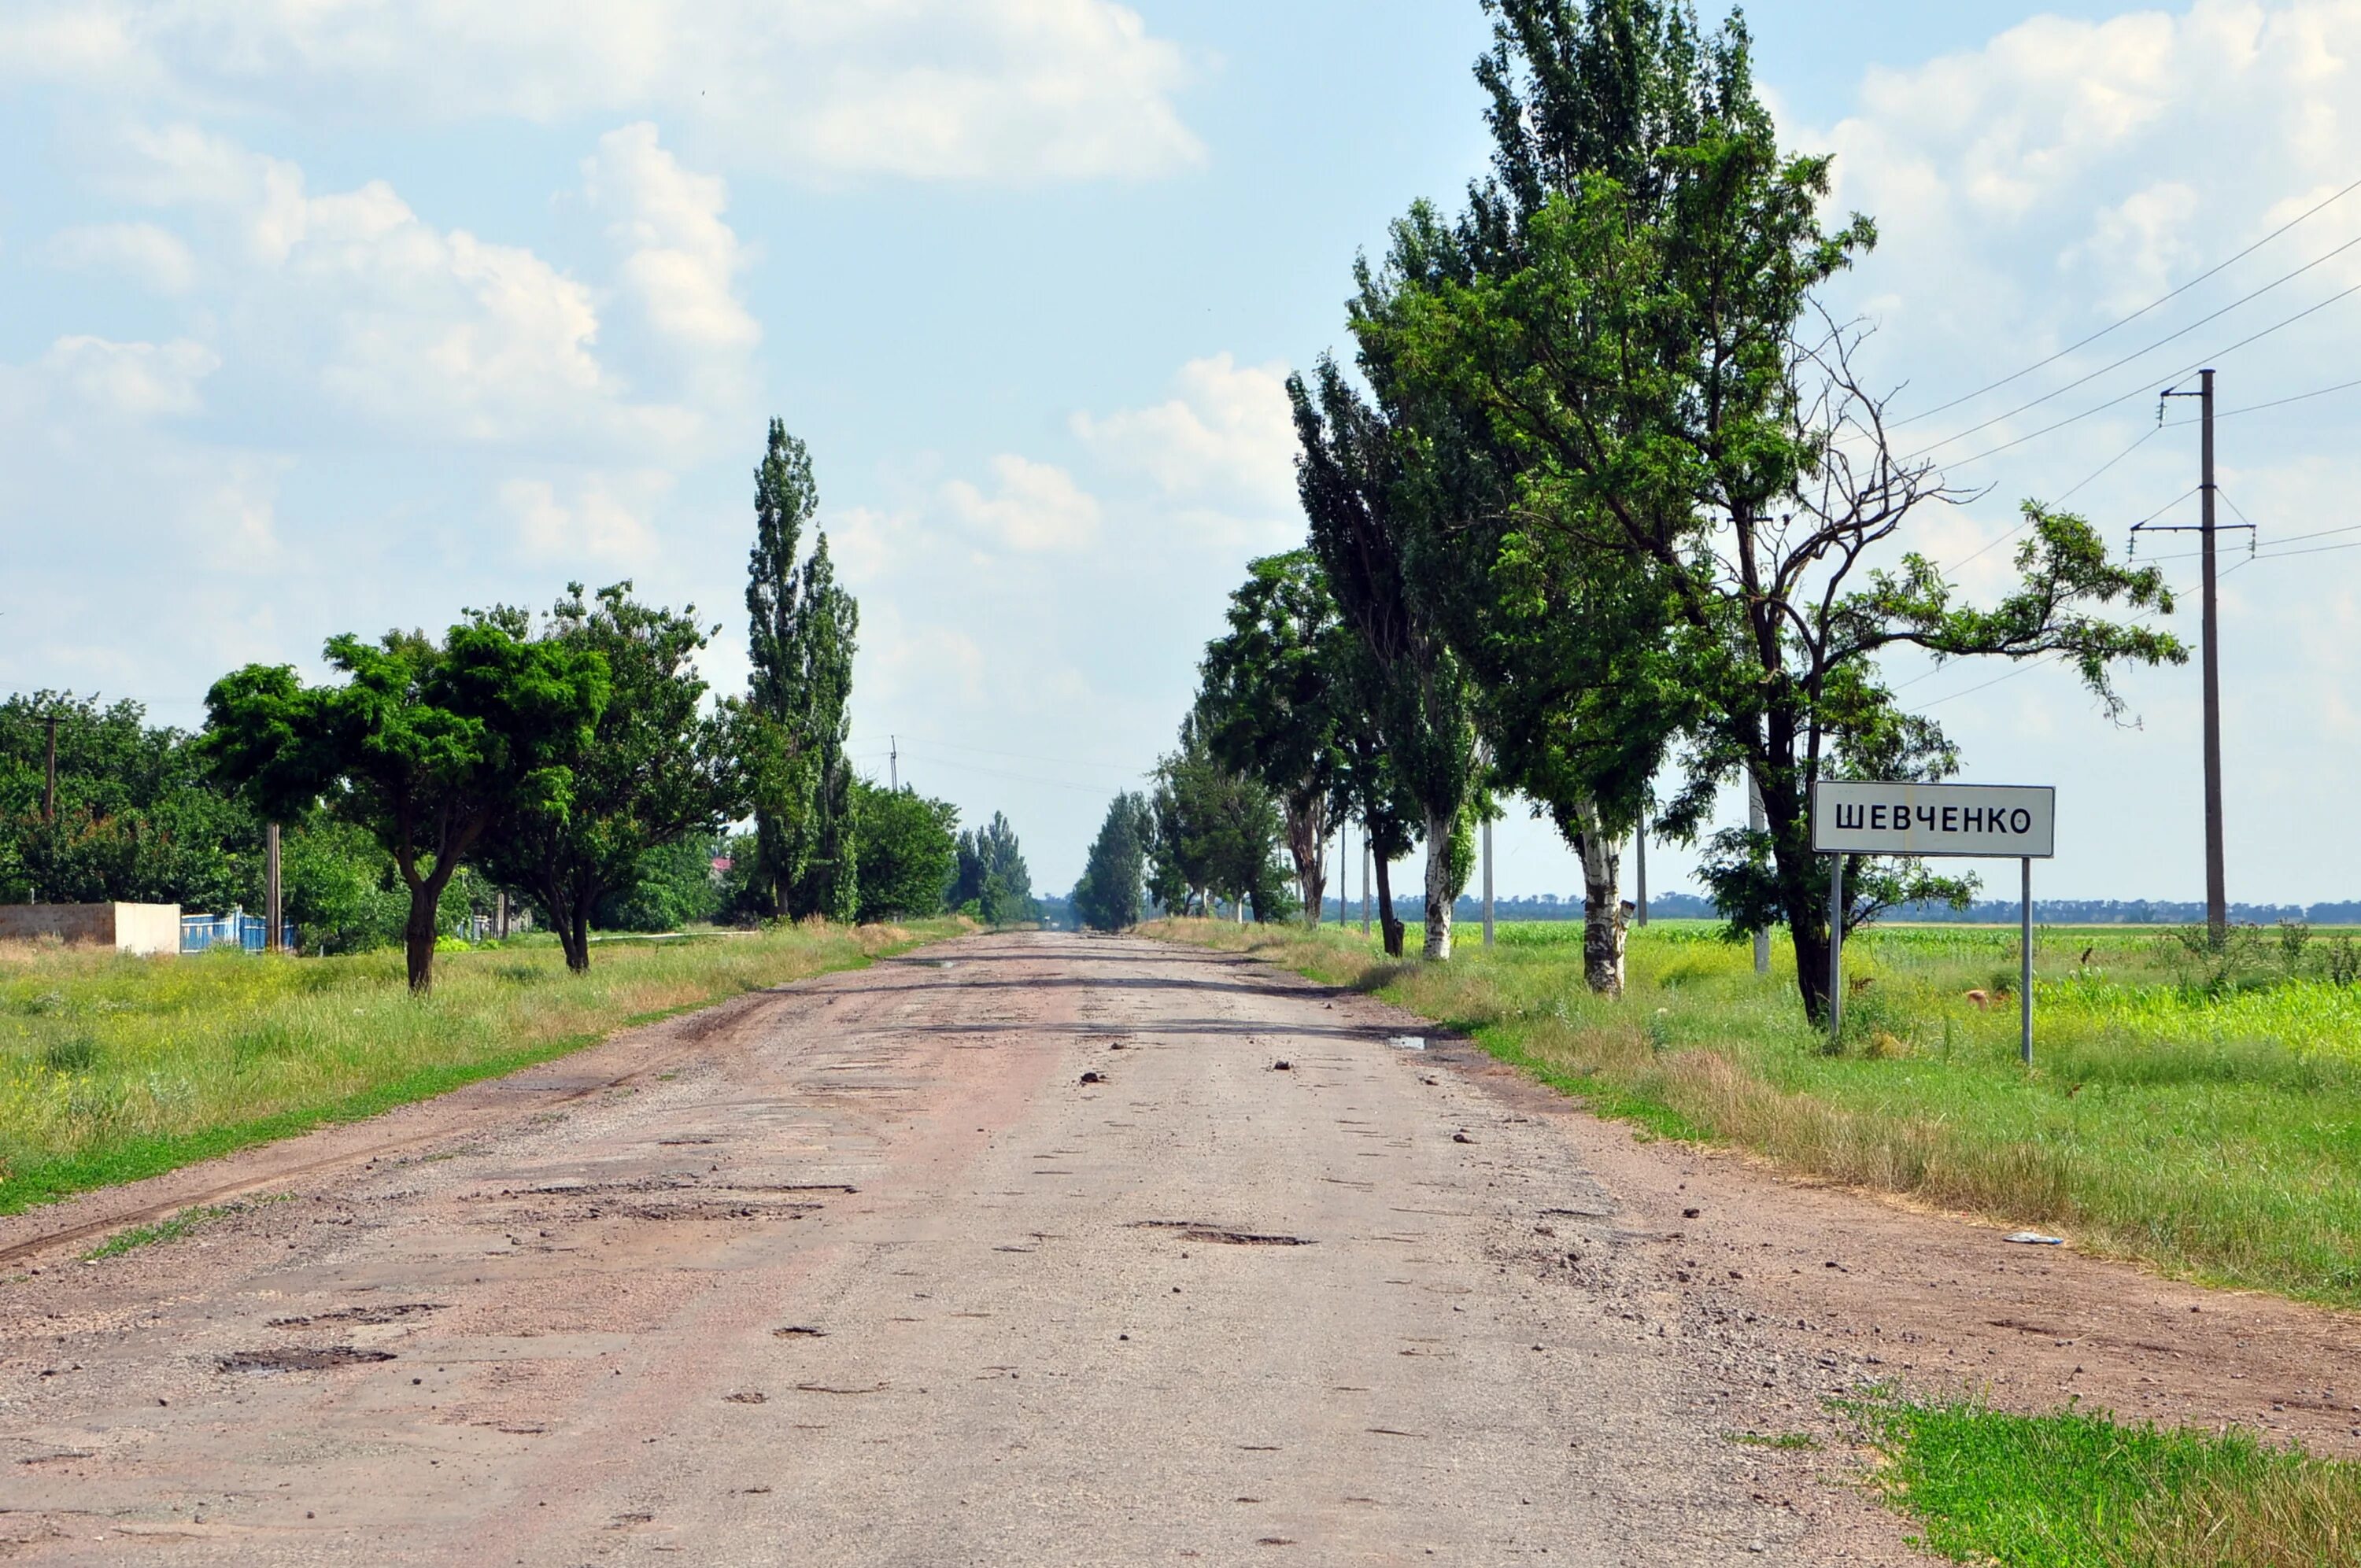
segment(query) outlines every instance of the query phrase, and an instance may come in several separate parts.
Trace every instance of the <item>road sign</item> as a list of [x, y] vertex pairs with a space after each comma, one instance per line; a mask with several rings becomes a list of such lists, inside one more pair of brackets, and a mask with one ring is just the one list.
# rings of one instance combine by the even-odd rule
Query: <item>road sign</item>
[[2054, 858], [2055, 790], [2050, 786], [2001, 786], [1824, 780], [1813, 784], [1812, 841], [1815, 851], [1834, 856], [1830, 894], [1829, 1022], [1832, 1041], [1840, 1041], [1844, 995], [1842, 963], [1845, 855], [1856, 853], [1924, 857], [2011, 858], [2021, 861], [2020, 1043], [2022, 1058], [2029, 1068], [2033, 1058], [2033, 859]]
[[2001, 786], [1822, 780], [1813, 785], [1812, 847], [1820, 853], [1859, 853], [1905, 856], [2034, 859], [2054, 858], [2055, 789], [2048, 786]]

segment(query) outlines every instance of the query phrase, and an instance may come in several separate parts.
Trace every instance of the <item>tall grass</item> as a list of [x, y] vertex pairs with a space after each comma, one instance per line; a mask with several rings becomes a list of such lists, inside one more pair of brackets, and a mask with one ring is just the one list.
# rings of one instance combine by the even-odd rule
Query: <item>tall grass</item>
[[33, 944], [0, 945], [0, 1214], [80, 1190], [145, 1175], [333, 1120], [353, 1118], [576, 1049], [625, 1024], [853, 964], [917, 938], [898, 927], [812, 927], [691, 941], [601, 944], [588, 975], [569, 975], [555, 945], [504, 946], [441, 955], [431, 997], [409, 996], [399, 950], [326, 959], [269, 958], [229, 952], [157, 959]]
[[1632, 933], [1628, 995], [1607, 1002], [1582, 986], [1578, 927], [1509, 927], [1489, 952], [1469, 942], [1448, 965], [1388, 964], [1355, 930], [1249, 928], [1189, 921], [1159, 928], [1187, 940], [1246, 949], [1331, 981], [1359, 986], [1475, 1036], [1489, 1052], [1599, 1106], [1674, 1135], [1717, 1139], [1761, 1152], [1793, 1170], [2072, 1234], [2078, 1242], [2187, 1277], [2361, 1307], [2361, 993], [2270, 960], [2230, 971], [2167, 935], [2064, 929], [2037, 935], [2037, 1065], [2028, 1074], [2016, 1058], [2016, 933], [1962, 927], [1901, 928], [1872, 934], [1849, 946], [1848, 1033], [1839, 1050], [1804, 1020], [1784, 953], [1759, 978], [1747, 948], [1723, 945], [1706, 926], [1658, 924]]

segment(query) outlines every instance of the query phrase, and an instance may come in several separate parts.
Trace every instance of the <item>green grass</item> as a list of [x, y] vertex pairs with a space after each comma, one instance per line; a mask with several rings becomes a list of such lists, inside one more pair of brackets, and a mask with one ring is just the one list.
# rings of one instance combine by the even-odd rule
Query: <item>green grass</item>
[[915, 932], [891, 927], [785, 929], [714, 940], [599, 944], [588, 976], [569, 975], [555, 945], [515, 945], [440, 956], [432, 996], [408, 996], [399, 951], [329, 959], [280, 959], [224, 953], [182, 959], [148, 959], [34, 944], [0, 947], [0, 1215], [385, 1110], [555, 1058], [594, 1043], [614, 1030], [755, 989], [865, 962], [873, 955], [953, 930], [949, 923]]
[[108, 1237], [104, 1242], [82, 1255], [82, 1262], [98, 1262], [151, 1245], [174, 1240], [222, 1219], [264, 1205], [290, 1201], [290, 1195], [283, 1194], [257, 1200], [193, 1207], [179, 1212], [154, 1224], [128, 1228]]
[[1918, 1405], [1896, 1400], [1851, 1409], [1883, 1464], [1876, 1479], [1889, 1501], [1921, 1522], [1925, 1546], [1955, 1561], [2028, 1568], [2344, 1568], [2361, 1561], [2361, 1468], [2264, 1444], [2243, 1431], [2220, 1434], [2118, 1424], [2101, 1412], [2074, 1410], [2041, 1417], [2013, 1416], [1973, 1404]]
[[1629, 992], [1619, 1002], [1592, 996], [1582, 985], [1578, 924], [1507, 926], [1491, 951], [1466, 940], [1450, 965], [1388, 964], [1354, 928], [1316, 933], [1191, 922], [1159, 928], [1185, 939], [1252, 951], [1334, 983], [1354, 984], [1471, 1036], [1497, 1058], [1661, 1135], [1720, 1141], [1761, 1152], [1791, 1169], [2068, 1234], [2081, 1246], [2138, 1259], [2173, 1275], [2361, 1307], [2361, 991], [2323, 978], [2332, 942], [2317, 936], [2291, 961], [2275, 937], [2245, 939], [2226, 959], [2191, 952], [2174, 933], [2120, 927], [2044, 930], [2036, 936], [2037, 1067], [2028, 1074], [2016, 1059], [2016, 1030], [2015, 930], [1945, 926], [1880, 929], [1849, 944], [1847, 976], [1868, 984], [1848, 1002], [1848, 1035], [1839, 1052], [1804, 1020], [1787, 954], [1775, 943], [1773, 973], [1756, 977], [1749, 947], [1723, 944], [1708, 923], [1658, 923], [1631, 934]]

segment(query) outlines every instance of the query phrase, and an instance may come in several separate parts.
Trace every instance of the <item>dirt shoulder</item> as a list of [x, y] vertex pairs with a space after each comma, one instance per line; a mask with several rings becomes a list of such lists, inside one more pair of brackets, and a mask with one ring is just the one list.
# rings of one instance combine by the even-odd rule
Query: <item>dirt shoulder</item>
[[[2007, 1244], [2003, 1228], [1973, 1217], [1914, 1209], [1883, 1196], [1788, 1179], [1740, 1153], [1647, 1138], [1626, 1124], [1601, 1119], [1439, 1026], [1363, 996], [1351, 1001], [1373, 1024], [1427, 1032], [1451, 1070], [1481, 1086], [1510, 1113], [1545, 1118], [1580, 1146], [1585, 1163], [1642, 1228], [1661, 1232], [1646, 1260], [1661, 1285], [1702, 1310], [1739, 1310], [1793, 1358], [1831, 1363], [1931, 1398], [1970, 1393], [2019, 1412], [2047, 1412], [2075, 1399], [2131, 1420], [2215, 1429], [2236, 1424], [2333, 1456], [2361, 1457], [2361, 1316], [2252, 1292], [2221, 1290], [2162, 1278], [2126, 1264], [2059, 1247]], [[1524, 1253], [1530, 1265], [1580, 1269], [1556, 1235], [1537, 1227]]]

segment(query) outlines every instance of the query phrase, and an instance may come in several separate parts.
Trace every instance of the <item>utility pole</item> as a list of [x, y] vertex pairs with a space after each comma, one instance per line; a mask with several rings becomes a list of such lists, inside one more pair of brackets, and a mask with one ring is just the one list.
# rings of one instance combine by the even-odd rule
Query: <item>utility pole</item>
[[[2226, 942], [2228, 920], [2224, 833], [2219, 673], [2217, 539], [2214, 422], [2215, 371], [2204, 368], [2198, 391], [2187, 392], [2169, 387], [2160, 395], [2159, 420], [2162, 416], [2162, 399], [2194, 396], [2201, 401], [2201, 520], [2195, 530], [2201, 536], [2202, 755], [2207, 924], [2210, 941], [2217, 949]], [[2143, 532], [2190, 532], [2189, 528], [2143, 522], [2131, 530], [2135, 536]]]
[[[1759, 784], [1750, 769], [1748, 776], [1749, 802], [1749, 828], [1752, 832], [1762, 833], [1766, 828], [1766, 814]], [[1767, 927], [1753, 932], [1753, 949], [1754, 971], [1759, 975], [1767, 975], [1770, 970], [1771, 957], [1771, 935]]]
[[1646, 820], [1643, 810], [1639, 818], [1635, 835], [1636, 889], [1635, 924], [1642, 927], [1648, 925], [1649, 905], [1646, 863]]
[[1482, 945], [1488, 949], [1494, 945], [1494, 898], [1493, 826], [1488, 815], [1483, 822], [1481, 830], [1482, 867]]
[[1367, 827], [1365, 821], [1363, 836], [1363, 874], [1361, 920], [1362, 933], [1365, 938], [1370, 936], [1372, 927], [1371, 901], [1372, 854]]
[[889, 775], [892, 790], [898, 794], [898, 738], [889, 734]]
[[265, 951], [277, 954], [282, 950], [282, 894], [280, 827], [276, 821], [266, 825], [265, 835]]
[[43, 801], [43, 817], [45, 822], [54, 822], [56, 807], [57, 773], [57, 738], [58, 716], [53, 712], [46, 717], [47, 737], [46, 781]]

